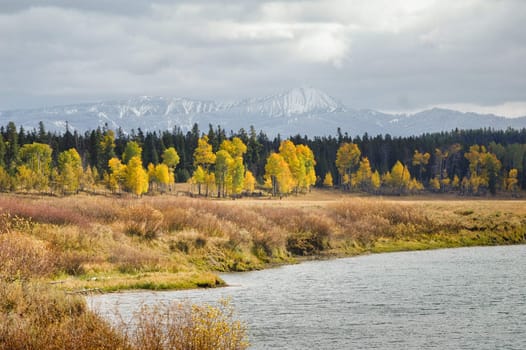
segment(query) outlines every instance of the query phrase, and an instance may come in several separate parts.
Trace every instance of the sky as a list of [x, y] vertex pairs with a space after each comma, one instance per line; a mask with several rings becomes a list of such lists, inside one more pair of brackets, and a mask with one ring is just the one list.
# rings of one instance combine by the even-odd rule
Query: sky
[[0, 110], [15, 109], [115, 99], [141, 95], [175, 96], [222, 101], [269, 95], [300, 86], [317, 87], [351, 108], [367, 108], [392, 112], [412, 112], [436, 106], [514, 117], [526, 115], [526, 0], [325, 0], [321, 1], [193, 0], [174, 1], [162, 0], [69, 0], [0, 0]]

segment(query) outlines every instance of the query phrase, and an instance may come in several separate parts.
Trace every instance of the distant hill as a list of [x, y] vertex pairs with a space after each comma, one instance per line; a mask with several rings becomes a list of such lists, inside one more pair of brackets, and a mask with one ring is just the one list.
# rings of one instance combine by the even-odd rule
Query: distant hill
[[208, 130], [208, 125], [220, 126], [228, 131], [252, 126], [270, 135], [280, 134], [285, 137], [298, 134], [312, 136], [335, 135], [338, 128], [350, 135], [363, 135], [366, 131], [369, 135], [388, 134], [395, 136], [408, 136], [431, 132], [449, 131], [453, 129], [475, 129], [485, 127], [499, 129], [526, 127], [526, 117], [510, 118], [472, 113], [464, 113], [452, 110], [435, 108], [414, 114], [389, 114], [371, 110], [359, 110], [346, 107], [322, 91], [312, 88], [295, 88], [285, 92], [261, 98], [245, 99], [237, 102], [229, 103], [173, 97], [136, 97], [125, 100], [97, 102], [33, 109], [0, 111], [0, 125], [6, 125], [10, 120], [30, 131], [37, 126], [39, 121], [43, 122], [47, 130], [56, 131], [64, 131], [67, 123], [71, 130], [85, 131], [106, 125], [113, 129], [122, 128], [125, 133], [140, 128], [144, 131], [171, 130], [175, 125], [185, 130], [190, 129], [194, 123], [198, 123], [201, 130]]

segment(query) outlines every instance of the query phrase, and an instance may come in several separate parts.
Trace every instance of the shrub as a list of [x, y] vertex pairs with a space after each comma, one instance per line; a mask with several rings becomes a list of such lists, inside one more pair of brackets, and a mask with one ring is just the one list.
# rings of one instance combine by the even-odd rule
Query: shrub
[[0, 234], [0, 280], [6, 280], [27, 279], [33, 277], [38, 277], [47, 276], [54, 272], [55, 266], [54, 260], [48, 249], [44, 243], [33, 239], [17, 232]]
[[135, 316], [136, 331], [128, 335], [137, 350], [162, 349], [231, 350], [242, 350], [248, 347], [245, 324], [235, 318], [234, 311], [229, 302], [222, 300], [218, 306], [206, 305], [193, 305], [188, 302], [177, 302], [169, 305], [143, 306]]
[[124, 215], [127, 219], [126, 229], [126, 233], [130, 235], [135, 235], [145, 239], [155, 239], [159, 234], [163, 225], [164, 216], [160, 211], [148, 206], [139, 206], [137, 207], [126, 208]]
[[38, 284], [21, 282], [9, 283], [0, 281], [0, 350], [37, 349], [45, 350], [50, 349], [77, 349], [81, 350], [110, 349], [133, 349], [126, 341], [123, 335], [119, 333], [100, 317], [89, 311], [82, 298], [66, 294]]

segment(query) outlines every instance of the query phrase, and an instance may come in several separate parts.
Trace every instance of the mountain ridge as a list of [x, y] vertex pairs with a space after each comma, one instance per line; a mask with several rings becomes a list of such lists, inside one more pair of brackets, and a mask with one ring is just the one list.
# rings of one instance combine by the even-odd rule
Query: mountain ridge
[[497, 129], [526, 128], [526, 117], [507, 118], [489, 114], [479, 114], [471, 112], [462, 112], [437, 107], [411, 114], [391, 114], [369, 109], [355, 109], [349, 108], [321, 90], [310, 87], [300, 87], [263, 97], [245, 99], [233, 102], [220, 102], [179, 97], [149, 96], [140, 96], [110, 101], [62, 105], [40, 108], [0, 111], [0, 125], [6, 125], [10, 120], [27, 129], [36, 128], [39, 122], [43, 122], [46, 129], [61, 132], [68, 126], [72, 130], [84, 131], [106, 126], [113, 129], [121, 128], [126, 133], [139, 129], [146, 131], [171, 130], [176, 126], [184, 130], [190, 130], [195, 122], [202, 129], [211, 125], [234, 131], [251, 126], [270, 135], [290, 136], [298, 134], [311, 136], [321, 136], [334, 135], [338, 128], [354, 136], [366, 133], [370, 135], [387, 134], [394, 136], [408, 136], [431, 132], [449, 131], [455, 129], [473, 129], [485, 127]]

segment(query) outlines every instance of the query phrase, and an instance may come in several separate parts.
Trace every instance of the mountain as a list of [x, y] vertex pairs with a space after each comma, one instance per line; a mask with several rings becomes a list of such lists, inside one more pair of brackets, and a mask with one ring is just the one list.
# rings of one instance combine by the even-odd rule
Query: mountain
[[261, 98], [255, 98], [229, 103], [173, 97], [151, 97], [145, 96], [116, 101], [109, 101], [23, 110], [0, 111], [0, 125], [5, 125], [12, 120], [18, 125], [30, 130], [37, 127], [39, 121], [43, 122], [46, 129], [54, 131], [64, 131], [67, 125], [72, 130], [84, 131], [107, 125], [112, 129], [122, 128], [125, 133], [140, 128], [144, 131], [170, 130], [177, 126], [184, 130], [188, 130], [197, 122], [202, 130], [207, 130], [209, 124], [236, 131], [242, 128], [248, 129], [251, 125], [271, 136], [279, 134], [286, 136], [299, 134], [312, 136], [335, 135], [338, 128], [352, 135], [363, 135], [366, 131], [369, 135], [388, 134], [395, 136], [417, 135], [427, 132], [449, 131], [453, 129], [472, 129], [484, 127], [499, 129], [526, 127], [526, 117], [510, 119], [493, 115], [483, 115], [436, 108], [413, 114], [389, 114], [371, 110], [358, 110], [346, 107], [319, 89], [302, 87], [293, 89], [277, 94]]

